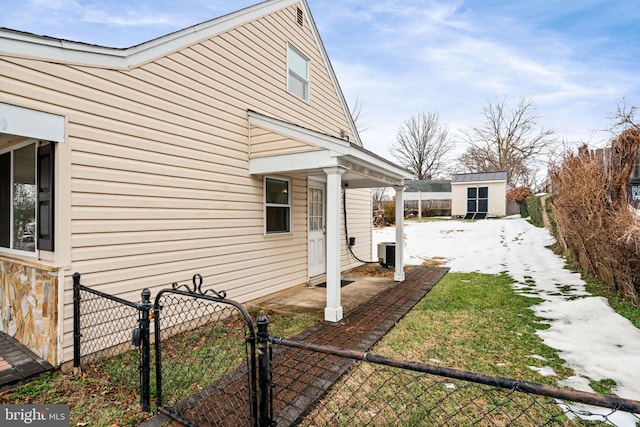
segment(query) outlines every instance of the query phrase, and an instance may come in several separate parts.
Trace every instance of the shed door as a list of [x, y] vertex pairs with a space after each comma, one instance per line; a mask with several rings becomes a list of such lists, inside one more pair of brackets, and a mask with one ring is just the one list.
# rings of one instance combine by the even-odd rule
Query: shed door
[[467, 214], [464, 219], [481, 219], [486, 217], [488, 213], [488, 187], [467, 187]]
[[325, 226], [325, 185], [322, 183], [310, 183], [308, 194], [308, 225], [309, 229], [308, 236], [308, 251], [309, 277], [317, 276], [326, 273], [326, 249]]

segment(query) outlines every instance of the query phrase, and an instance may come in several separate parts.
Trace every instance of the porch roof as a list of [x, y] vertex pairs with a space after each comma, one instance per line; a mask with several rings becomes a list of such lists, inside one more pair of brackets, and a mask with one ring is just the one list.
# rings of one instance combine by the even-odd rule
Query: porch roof
[[303, 173], [310, 176], [325, 176], [324, 168], [341, 167], [345, 169], [342, 179], [343, 187], [354, 188], [365, 188], [403, 186], [406, 179], [411, 179], [412, 175], [408, 171], [364, 148], [345, 140], [293, 124], [249, 110], [249, 124], [307, 143], [316, 147], [310, 150], [251, 156], [249, 162], [249, 173], [261, 175], [280, 173]]

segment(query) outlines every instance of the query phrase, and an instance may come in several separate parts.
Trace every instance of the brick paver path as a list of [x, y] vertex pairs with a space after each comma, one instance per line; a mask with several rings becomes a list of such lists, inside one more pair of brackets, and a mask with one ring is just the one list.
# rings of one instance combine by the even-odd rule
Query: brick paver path
[[0, 332], [0, 391], [8, 388], [48, 371], [53, 370], [53, 366], [36, 355], [25, 346], [12, 337]]
[[[294, 338], [298, 340], [351, 350], [367, 351], [391, 329], [417, 302], [421, 300], [446, 273], [449, 268], [439, 267], [416, 267], [406, 272], [406, 279], [372, 299], [347, 316], [340, 323], [321, 322]], [[348, 368], [352, 362], [350, 359], [339, 359], [333, 356], [313, 354], [306, 350], [278, 346], [274, 348], [273, 364], [273, 380], [276, 384], [274, 391], [274, 413], [278, 426], [294, 425], [298, 419]], [[231, 383], [227, 382], [205, 400], [201, 401], [183, 414], [190, 420], [199, 425], [224, 425], [235, 426], [247, 423], [249, 407], [247, 402], [240, 413], [233, 413], [233, 405], [229, 405], [246, 387], [246, 378], [239, 378]]]
[[0, 355], [0, 371], [5, 371], [3, 370], [11, 369], [13, 366], [3, 358]]

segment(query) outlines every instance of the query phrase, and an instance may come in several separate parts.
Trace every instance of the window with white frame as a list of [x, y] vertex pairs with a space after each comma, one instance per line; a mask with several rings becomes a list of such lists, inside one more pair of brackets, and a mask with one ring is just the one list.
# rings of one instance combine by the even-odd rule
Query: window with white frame
[[23, 251], [35, 252], [35, 235], [37, 194], [36, 189], [36, 143], [32, 140], [13, 147], [0, 153], [0, 247]]
[[296, 49], [292, 46], [288, 44], [288, 91], [305, 101], [309, 101], [309, 60]]
[[50, 143], [28, 140], [0, 150], [0, 249], [6, 249], [24, 252], [34, 252], [38, 249], [53, 251], [53, 231], [54, 225], [53, 218], [54, 144]]
[[271, 177], [265, 177], [264, 182], [265, 206], [265, 234], [276, 234], [289, 233], [291, 230], [291, 184], [290, 180]]

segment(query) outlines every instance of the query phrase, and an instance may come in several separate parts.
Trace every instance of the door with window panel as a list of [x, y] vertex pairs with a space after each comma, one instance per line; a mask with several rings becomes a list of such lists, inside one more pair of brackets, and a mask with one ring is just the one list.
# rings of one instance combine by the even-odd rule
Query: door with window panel
[[325, 186], [321, 183], [311, 183], [308, 189], [308, 253], [309, 277], [317, 276], [326, 273], [326, 249], [325, 226]]

